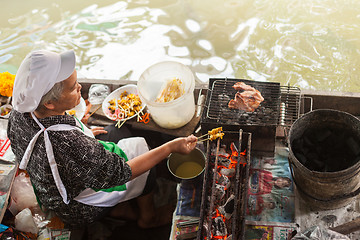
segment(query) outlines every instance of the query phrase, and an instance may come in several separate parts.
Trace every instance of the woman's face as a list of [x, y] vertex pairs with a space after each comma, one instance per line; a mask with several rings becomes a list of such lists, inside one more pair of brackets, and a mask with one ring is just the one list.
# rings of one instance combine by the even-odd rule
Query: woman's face
[[56, 105], [56, 109], [61, 112], [64, 112], [73, 108], [80, 103], [81, 95], [81, 86], [77, 81], [77, 73], [75, 69], [74, 71], [70, 77], [63, 81], [63, 91], [61, 96], [58, 101], [57, 101], [53, 104]]

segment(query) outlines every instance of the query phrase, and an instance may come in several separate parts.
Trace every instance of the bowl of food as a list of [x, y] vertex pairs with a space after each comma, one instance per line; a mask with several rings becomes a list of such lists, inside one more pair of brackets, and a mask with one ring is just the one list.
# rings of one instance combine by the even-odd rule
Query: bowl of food
[[72, 115], [79, 119], [80, 120], [84, 117], [86, 110], [86, 105], [85, 101], [81, 96], [80, 103], [72, 109], [67, 111], [66, 110], [67, 114]]
[[143, 114], [143, 111], [146, 105], [142, 102], [138, 94], [137, 86], [133, 84], [129, 84], [121, 87], [117, 89], [108, 95], [105, 99], [102, 104], [102, 109], [106, 117], [112, 120], [117, 121], [123, 121], [131, 119], [139, 115], [139, 113]]
[[4, 104], [6, 105], [2, 105], [0, 108], [0, 116], [3, 118], [8, 118], [12, 109], [12, 106], [9, 104]]

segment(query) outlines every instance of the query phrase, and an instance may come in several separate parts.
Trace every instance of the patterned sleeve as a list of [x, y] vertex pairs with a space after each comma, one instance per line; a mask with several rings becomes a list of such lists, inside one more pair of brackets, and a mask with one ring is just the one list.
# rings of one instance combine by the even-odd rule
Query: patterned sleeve
[[[60, 174], [65, 187], [70, 186], [73, 191], [74, 197], [81, 191], [86, 188], [94, 188], [99, 189], [108, 188], [124, 184], [129, 180], [132, 174], [130, 167], [125, 161], [126, 160], [115, 153], [110, 152], [104, 149], [103, 145], [99, 143], [96, 139], [91, 138], [76, 130], [74, 131], [70, 131], [65, 134], [62, 132], [54, 132], [57, 136], [54, 137], [53, 144], [54, 152]], [[63, 147], [55, 147], [57, 146], [56, 142]]]

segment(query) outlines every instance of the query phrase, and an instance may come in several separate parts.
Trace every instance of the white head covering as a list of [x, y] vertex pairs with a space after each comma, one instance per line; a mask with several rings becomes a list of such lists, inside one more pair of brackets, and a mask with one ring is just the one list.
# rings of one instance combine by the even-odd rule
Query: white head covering
[[13, 97], [12, 101], [14, 109], [20, 112], [33, 112], [38, 106], [43, 96], [50, 91], [55, 84], [68, 78], [73, 72], [75, 68], [75, 54], [73, 50], [66, 51], [60, 54], [44, 50], [40, 50], [29, 53], [25, 58], [18, 69], [15, 79], [13, 90]]

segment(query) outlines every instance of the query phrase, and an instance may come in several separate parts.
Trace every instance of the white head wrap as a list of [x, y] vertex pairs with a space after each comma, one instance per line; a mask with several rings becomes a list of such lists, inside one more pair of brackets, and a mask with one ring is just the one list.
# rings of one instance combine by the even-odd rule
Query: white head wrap
[[25, 58], [18, 69], [15, 79], [13, 90], [13, 97], [12, 102], [14, 109], [20, 112], [33, 112], [38, 106], [43, 96], [50, 91], [55, 84], [68, 78], [73, 72], [75, 68], [75, 54], [73, 50], [66, 51], [60, 54], [44, 50], [40, 50], [29, 53]]

